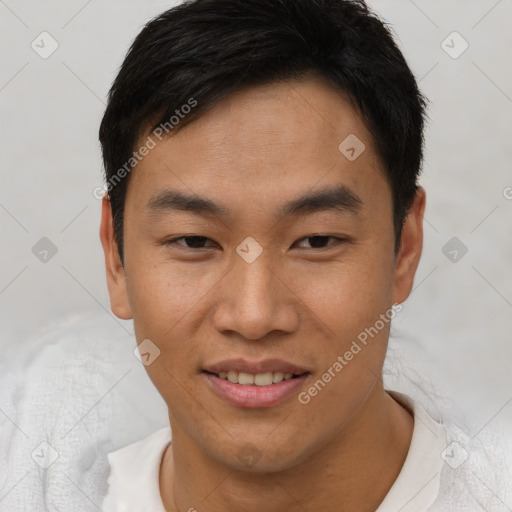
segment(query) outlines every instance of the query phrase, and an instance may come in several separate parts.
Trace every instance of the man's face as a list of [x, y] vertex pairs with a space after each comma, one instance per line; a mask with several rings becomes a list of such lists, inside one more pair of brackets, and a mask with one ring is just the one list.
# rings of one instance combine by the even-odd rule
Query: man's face
[[[122, 318], [133, 317], [137, 343], [149, 338], [161, 354], [145, 369], [168, 406], [174, 441], [194, 443], [203, 453], [233, 469], [246, 466], [245, 455], [261, 457], [253, 470], [272, 471], [291, 467], [333, 443], [372, 392], [381, 373], [389, 332], [389, 321], [383, 322], [381, 314], [389, 314], [392, 304], [406, 299], [414, 273], [398, 280], [395, 256], [391, 190], [367, 128], [347, 100], [320, 80], [311, 79], [246, 89], [217, 104], [210, 112], [155, 146], [132, 172], [126, 198], [124, 221], [125, 270], [119, 264], [117, 277], [108, 279], [113, 311]], [[302, 375], [269, 386], [248, 387], [225, 380], [219, 372], [243, 368], [281, 378], [279, 369]], [[213, 212], [176, 208], [165, 194], [171, 192], [201, 197], [223, 208]], [[285, 214], [287, 204], [332, 188], [337, 207], [318, 201]], [[360, 348], [349, 361], [344, 356], [356, 340]], [[373, 326], [372, 335], [362, 344], [360, 334]], [[269, 376], [258, 377], [258, 381], [267, 384]], [[316, 393], [309, 389], [320, 379]]]

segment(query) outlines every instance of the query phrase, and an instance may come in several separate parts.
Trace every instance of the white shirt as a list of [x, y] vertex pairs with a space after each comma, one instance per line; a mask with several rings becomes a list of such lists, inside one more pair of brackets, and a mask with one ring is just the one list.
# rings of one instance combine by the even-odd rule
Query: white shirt
[[[396, 480], [376, 512], [424, 512], [433, 504], [439, 492], [441, 472], [444, 462], [441, 456], [447, 445], [446, 431], [442, 423], [435, 420], [419, 405], [403, 393], [387, 390], [395, 399], [410, 409], [414, 415], [414, 428], [410, 446], [406, 459]], [[108, 490], [101, 507], [103, 512], [166, 512], [161, 499], [159, 485], [159, 474], [162, 457], [166, 448], [171, 440], [171, 427], [166, 427], [137, 442], [131, 444], [108, 454], [111, 471], [108, 480]]]

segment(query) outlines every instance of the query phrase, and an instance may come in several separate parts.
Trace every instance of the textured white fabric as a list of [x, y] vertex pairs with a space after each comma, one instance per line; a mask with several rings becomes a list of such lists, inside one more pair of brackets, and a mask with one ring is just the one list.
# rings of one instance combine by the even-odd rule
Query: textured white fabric
[[[134, 337], [123, 330], [115, 319], [103, 313], [82, 318], [71, 319], [68, 324], [41, 335], [30, 342], [24, 342], [24, 351], [9, 350], [0, 356], [0, 512], [58, 512], [97, 512], [106, 491], [109, 468], [107, 453], [135, 441], [168, 424], [167, 407], [149, 379], [142, 365], [132, 353], [136, 345]], [[30, 455], [44, 441], [48, 442], [58, 454], [58, 459], [45, 470]]]
[[[106, 494], [109, 474], [108, 454], [146, 437], [168, 425], [167, 411], [164, 402], [149, 379], [142, 364], [133, 355], [135, 338], [122, 329], [116, 319], [103, 313], [92, 317], [79, 318], [23, 344], [23, 351], [13, 346], [0, 357], [0, 512], [7, 512], [76, 512], [98, 511]], [[456, 470], [442, 462], [439, 496], [428, 512], [465, 511], [508, 512], [512, 511], [511, 433], [496, 430], [492, 422], [473, 439], [451, 421], [451, 411], [443, 410], [441, 416], [446, 428], [447, 444], [457, 441], [456, 450], [465, 449], [469, 456]], [[414, 376], [415, 386], [386, 386], [406, 393], [435, 417], [425, 395], [415, 392], [424, 386]], [[46, 470], [39, 464], [52, 461], [50, 448], [41, 442], [48, 442], [59, 456]], [[397, 372], [392, 361], [387, 361], [385, 376]], [[401, 375], [407, 372], [400, 368]]]

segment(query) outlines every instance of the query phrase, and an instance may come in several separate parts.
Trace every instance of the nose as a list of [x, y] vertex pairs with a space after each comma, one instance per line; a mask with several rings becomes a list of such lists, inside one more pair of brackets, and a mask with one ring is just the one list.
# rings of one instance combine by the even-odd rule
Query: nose
[[232, 331], [247, 339], [254, 340], [261, 339], [273, 331], [279, 331], [289, 333], [294, 332], [299, 327], [299, 320], [298, 301], [285, 276], [275, 268], [271, 268], [266, 258], [262, 255], [253, 262], [248, 263], [236, 255], [232, 269], [224, 278], [221, 283], [220, 298], [216, 305], [213, 317], [215, 328], [223, 334]]

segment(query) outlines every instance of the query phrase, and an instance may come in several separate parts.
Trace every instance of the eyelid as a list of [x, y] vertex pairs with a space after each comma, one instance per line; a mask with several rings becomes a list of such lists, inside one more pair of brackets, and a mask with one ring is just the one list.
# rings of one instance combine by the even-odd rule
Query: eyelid
[[[204, 238], [205, 240], [217, 243], [212, 239], [206, 236], [202, 235], [197, 235], [184, 235], [167, 240], [162, 243], [166, 246], [177, 245], [181, 249], [188, 251], [197, 252], [212, 248], [212, 246], [203, 247], [197, 248], [187, 247], [183, 245], [176, 243], [180, 240], [187, 238]], [[317, 248], [305, 248], [315, 251], [319, 251], [326, 250], [341, 243], [346, 242], [348, 238], [333, 235], [318, 233], [314, 233], [309, 235], [304, 236], [296, 240], [293, 245], [308, 239], [318, 237], [334, 239], [339, 243], [335, 244], [330, 244], [325, 247]]]
[[327, 250], [336, 246], [340, 243], [346, 242], [348, 240], [347, 238], [333, 235], [318, 233], [313, 233], [315, 234], [308, 235], [297, 240], [294, 245], [298, 242], [303, 242], [301, 241], [306, 240], [309, 238], [313, 238], [318, 237], [334, 239], [339, 243], [334, 243], [329, 244], [325, 247], [317, 248], [312, 247], [310, 248], [306, 248], [307, 250], [320, 251]]
[[193, 248], [187, 247], [183, 245], [177, 243], [177, 241], [187, 238], [203, 238], [209, 241], [216, 242], [210, 238], [203, 235], [192, 235], [184, 235], [163, 241], [164, 246], [176, 245], [182, 249], [189, 250], [197, 252], [200, 250], [211, 248], [212, 247]]

